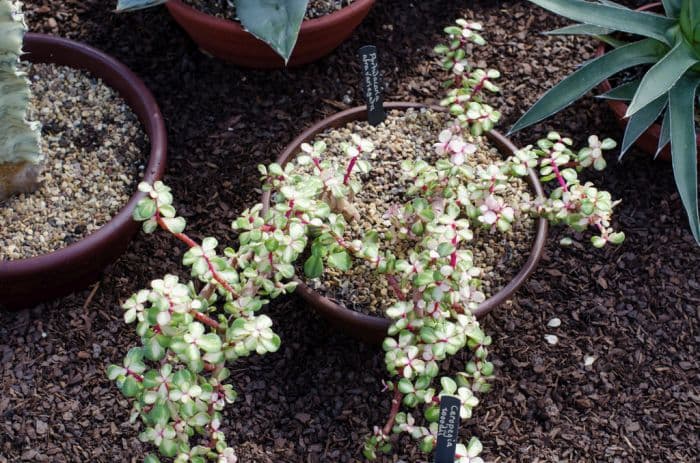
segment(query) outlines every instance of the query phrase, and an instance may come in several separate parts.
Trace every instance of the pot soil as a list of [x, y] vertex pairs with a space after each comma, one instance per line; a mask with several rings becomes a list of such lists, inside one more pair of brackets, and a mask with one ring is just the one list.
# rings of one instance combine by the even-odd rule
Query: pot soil
[[[403, 202], [400, 165], [402, 157], [420, 157], [427, 159], [434, 157], [432, 144], [448, 117], [438, 108], [430, 108], [414, 103], [388, 103], [387, 109], [394, 110], [383, 126], [371, 127], [366, 122], [366, 107], [354, 108], [337, 114], [313, 126], [291, 143], [278, 159], [278, 163], [283, 164], [298, 154], [302, 143], [323, 139], [329, 146], [326, 156], [342, 155], [337, 150], [341, 140], [355, 133], [374, 141], [376, 147], [371, 160], [372, 170], [363, 180], [364, 188], [354, 202], [366, 224], [351, 223], [352, 232], [361, 235], [367, 224], [381, 232], [386, 229], [382, 216], [392, 201]], [[310, 305], [333, 324], [360, 340], [369, 343], [379, 343], [385, 338], [390, 322], [379, 311], [393, 303], [388, 288], [372, 269], [356, 261], [348, 274], [340, 274], [328, 269], [322, 279], [309, 282], [299, 281], [298, 292]], [[490, 234], [484, 230], [476, 231], [474, 241], [475, 265], [485, 271], [484, 291], [489, 297], [476, 311], [477, 317], [482, 317], [507, 300], [535, 268], [542, 252], [547, 229], [546, 221], [526, 219], [508, 235]], [[492, 132], [487, 137], [494, 150], [482, 150], [476, 154], [485, 162], [499, 155], [510, 155], [516, 148], [500, 134]], [[528, 182], [536, 195], [543, 193], [535, 172], [530, 172]], [[263, 205], [269, 206], [270, 196], [267, 192], [263, 197]], [[523, 181], [522, 194], [527, 189]], [[418, 122], [405, 124], [406, 120]]]
[[[636, 142], [637, 146], [646, 152], [652, 155], [656, 155], [661, 131], [661, 124], [655, 123], [644, 132]], [[616, 100], [605, 100], [614, 113], [619, 126], [624, 129], [627, 124], [627, 120], [625, 116], [628, 106], [625, 102]], [[638, 11], [654, 11], [662, 8], [662, 3], [656, 2], [637, 8]], [[658, 158], [668, 161], [671, 159], [671, 154], [670, 145], [668, 145], [659, 153]], [[609, 91], [613, 88], [609, 81], [605, 80], [598, 86], [600, 93], [605, 93]], [[606, 50], [606, 45], [601, 43], [596, 52], [596, 56], [602, 56]], [[696, 137], [696, 144], [700, 149], [700, 133]]]
[[78, 241], [98, 229], [110, 220], [129, 199], [136, 187], [147, 141], [137, 118], [118, 94], [98, 79], [93, 79], [88, 72], [68, 67], [37, 63], [26, 67], [31, 83], [32, 93], [28, 118], [42, 123], [41, 148], [47, 159], [39, 178], [40, 186], [36, 191], [13, 196], [0, 204], [0, 260], [13, 260], [33, 257], [52, 252]]
[[[12, 198], [0, 207], [0, 218], [11, 221], [0, 234], [0, 308], [26, 307], [70, 293], [99, 278], [101, 270], [121, 255], [139, 226], [131, 220], [131, 212], [143, 193], [132, 194], [140, 178], [151, 183], [160, 178], [165, 168], [166, 134], [161, 114], [152, 96], [140, 79], [119, 62], [90, 47], [73, 41], [37, 34], [26, 34], [24, 48], [26, 59], [36, 64], [30, 65], [34, 93], [35, 117], [44, 124], [42, 144], [47, 158], [41, 186], [37, 192]], [[144, 130], [151, 145], [149, 163], [144, 166], [142, 154], [146, 146]], [[143, 127], [139, 127], [137, 116]]]
[[[274, 69], [284, 67], [284, 61], [266, 44], [244, 30], [238, 22], [226, 19], [200, 11], [180, 0], [171, 0], [165, 4], [172, 16], [205, 53], [241, 66], [260, 69]], [[367, 15], [375, 0], [354, 0], [349, 6], [320, 17], [303, 21], [297, 42], [288, 65], [297, 66], [312, 62], [328, 54], [341, 44], [348, 37]]]

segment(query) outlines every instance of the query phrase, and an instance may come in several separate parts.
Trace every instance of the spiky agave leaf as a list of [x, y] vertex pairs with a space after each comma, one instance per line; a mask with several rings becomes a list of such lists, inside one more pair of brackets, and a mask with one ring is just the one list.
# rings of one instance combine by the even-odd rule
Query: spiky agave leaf
[[659, 53], [663, 51], [665, 45], [653, 39], [644, 39], [616, 49], [604, 55], [589, 62], [546, 93], [516, 122], [510, 132], [515, 132], [538, 122], [558, 112], [578, 99], [602, 81], [622, 70], [642, 64], [652, 63], [658, 60]]
[[700, 81], [700, 77], [693, 77], [685, 76], [676, 83], [669, 93], [669, 125], [674, 175], [681, 199], [688, 216], [691, 230], [697, 242], [700, 243], [700, 215], [698, 211], [697, 145], [694, 112], [694, 104], [696, 91]]

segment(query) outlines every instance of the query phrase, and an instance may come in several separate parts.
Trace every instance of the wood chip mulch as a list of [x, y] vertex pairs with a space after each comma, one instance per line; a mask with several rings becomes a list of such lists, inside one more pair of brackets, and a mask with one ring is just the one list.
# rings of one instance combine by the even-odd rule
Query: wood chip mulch
[[[693, 242], [674, 182], [670, 163], [656, 162], [634, 149], [621, 164], [612, 159], [606, 172], [591, 176], [623, 201], [617, 214], [618, 225], [628, 236], [623, 246], [594, 251], [586, 244], [559, 248], [560, 231], [553, 231], [539, 269], [508, 306], [494, 312], [484, 323], [494, 338], [492, 353], [497, 375], [494, 390], [484, 397], [476, 415], [463, 426], [464, 437], [475, 433], [484, 441], [486, 461], [544, 462], [695, 462], [700, 458], [700, 373], [698, 355], [700, 343], [700, 248]], [[112, 2], [97, 0], [28, 0], [25, 4], [31, 29], [83, 40], [117, 57], [142, 76], [157, 97], [167, 121], [171, 146], [167, 181], [173, 188], [178, 206], [196, 232], [231, 242], [230, 220], [259, 197], [256, 164], [270, 161], [305, 127], [343, 107], [361, 103], [356, 49], [367, 43], [380, 44], [388, 100], [436, 101], [440, 93], [429, 51], [440, 38], [442, 27], [460, 15], [483, 21], [490, 46], [476, 50], [476, 60], [501, 68], [503, 93], [497, 104], [504, 112], [503, 131], [545, 90], [593, 54], [594, 44], [584, 39], [546, 38], [539, 32], [566, 24], [524, 1], [381, 0], [352, 38], [328, 58], [302, 69], [268, 72], [242, 70], [202, 55], [162, 8], [134, 14], [114, 15]], [[137, 462], [150, 450], [139, 443], [137, 426], [128, 424], [128, 403], [105, 377], [105, 366], [118, 361], [137, 340], [132, 328], [122, 324], [120, 302], [155, 278], [180, 268], [180, 246], [165, 236], [138, 236], [123, 257], [104, 273], [91, 299], [90, 289], [29, 311], [0, 314], [0, 462]], [[284, 342], [278, 354], [249, 358], [231, 366], [240, 399], [226, 414], [225, 432], [243, 462], [358, 462], [363, 437], [387, 415], [390, 399], [379, 383], [385, 376], [382, 353], [335, 332], [293, 296], [276, 302], [268, 310]], [[552, 127], [581, 140], [589, 133], [623, 138], [606, 106], [588, 97], [553, 119], [514, 138], [523, 145]], [[426, 462], [413, 444], [404, 438], [383, 462]], [[557, 335], [556, 346], [544, 341], [547, 334]], [[555, 317], [562, 321], [557, 329], [546, 326]]]

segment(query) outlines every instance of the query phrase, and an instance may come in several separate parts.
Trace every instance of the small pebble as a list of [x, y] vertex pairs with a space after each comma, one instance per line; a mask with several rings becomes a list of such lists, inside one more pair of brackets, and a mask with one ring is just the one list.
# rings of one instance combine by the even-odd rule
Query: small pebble
[[588, 355], [584, 357], [584, 366], [589, 367], [587, 366], [591, 366], [597, 359], [597, 357], [589, 355]]
[[560, 326], [561, 324], [561, 320], [558, 318], [552, 318], [547, 324], [548, 327], [552, 328], [556, 328]]
[[545, 335], [544, 337], [548, 344], [549, 343], [551, 345], [555, 345], [557, 344], [559, 340], [557, 336], [555, 335]]

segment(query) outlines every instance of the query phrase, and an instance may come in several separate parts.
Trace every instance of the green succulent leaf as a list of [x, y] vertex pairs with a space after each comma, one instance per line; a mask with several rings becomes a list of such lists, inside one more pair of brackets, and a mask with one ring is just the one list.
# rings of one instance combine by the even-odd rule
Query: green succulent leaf
[[150, 198], [145, 198], [139, 201], [132, 215], [133, 219], [140, 222], [150, 219], [156, 212], [156, 203]]
[[171, 417], [168, 407], [164, 405], [160, 404], [159, 405], [155, 405], [148, 415], [150, 423], [154, 425], [158, 424], [165, 425]]
[[167, 2], [167, 0], [118, 0], [116, 10], [118, 12], [124, 12], [133, 11], [137, 10], [151, 7], [163, 4]]
[[662, 0], [663, 5], [666, 15], [671, 18], [678, 18], [680, 14], [681, 10], [681, 0]]
[[316, 255], [311, 255], [307, 260], [304, 265], [304, 269], [305, 275], [309, 278], [316, 278], [320, 277], [323, 272], [323, 262], [320, 256]]
[[126, 374], [126, 369], [120, 366], [111, 364], [107, 369], [107, 376], [109, 380], [116, 380], [118, 377]]
[[629, 9], [629, 8], [621, 4], [615, 2], [611, 0], [597, 0], [602, 4], [612, 6], [620, 8]]
[[646, 106], [640, 111], [634, 114], [629, 120], [626, 128], [619, 158], [621, 159], [626, 152], [643, 133], [655, 122], [666, 106], [668, 101], [667, 95], [663, 94], [651, 103]]
[[663, 46], [653, 39], [645, 39], [613, 50], [600, 57], [589, 62], [547, 92], [518, 120], [510, 131], [512, 133], [534, 124], [550, 116], [571, 104], [603, 80], [618, 72], [627, 68], [642, 64], [656, 62]]
[[677, 187], [688, 216], [691, 230], [696, 241], [700, 244], [700, 215], [698, 211], [697, 151], [694, 112], [694, 105], [696, 89], [700, 82], [700, 78], [683, 77], [671, 90], [669, 94], [670, 131], [673, 169]]
[[670, 133], [670, 111], [666, 111], [662, 122], [659, 140], [657, 150], [655, 154], [655, 158], [660, 154], [663, 149], [667, 146], [670, 141], [671, 134]]
[[175, 234], [182, 233], [186, 226], [186, 222], [184, 218], [180, 217], [176, 217], [174, 218], [164, 218], [162, 219], [166, 226], [170, 232]]
[[329, 265], [342, 271], [349, 271], [351, 264], [351, 260], [350, 256], [347, 252], [343, 251], [338, 253], [333, 254], [328, 257], [328, 263]]
[[692, 45], [699, 54], [700, 52], [700, 6], [696, 0], [683, 0], [680, 15], [680, 26], [684, 36]]
[[631, 10], [617, 6], [589, 2], [581, 0], [529, 0], [541, 7], [572, 20], [582, 23], [648, 37], [662, 42], [672, 46], [666, 34], [669, 29], [676, 25], [676, 21], [657, 14]]
[[121, 391], [125, 397], [135, 397], [140, 390], [140, 386], [136, 379], [131, 376], [127, 376], [124, 381], [121, 387]]
[[162, 455], [168, 457], [174, 457], [177, 453], [177, 444], [174, 440], [168, 439], [164, 439], [159, 446], [159, 450]]
[[631, 101], [639, 86], [641, 82], [641, 79], [637, 79], [626, 83], [614, 88], [607, 92], [603, 94], [596, 96], [596, 98], [605, 99], [624, 101]]
[[685, 40], [680, 40], [674, 48], [656, 64], [650, 68], [643, 78], [637, 91], [629, 106], [626, 116], [628, 117], [634, 114], [655, 100], [660, 96], [668, 92], [691, 67], [699, 62], [691, 46]]
[[546, 32], [545, 35], [584, 35], [597, 36], [610, 34], [614, 30], [607, 28], [586, 24], [575, 24]]
[[244, 28], [258, 38], [270, 45], [287, 63], [295, 46], [301, 25], [307, 8], [308, 0], [236, 0], [236, 12]]

